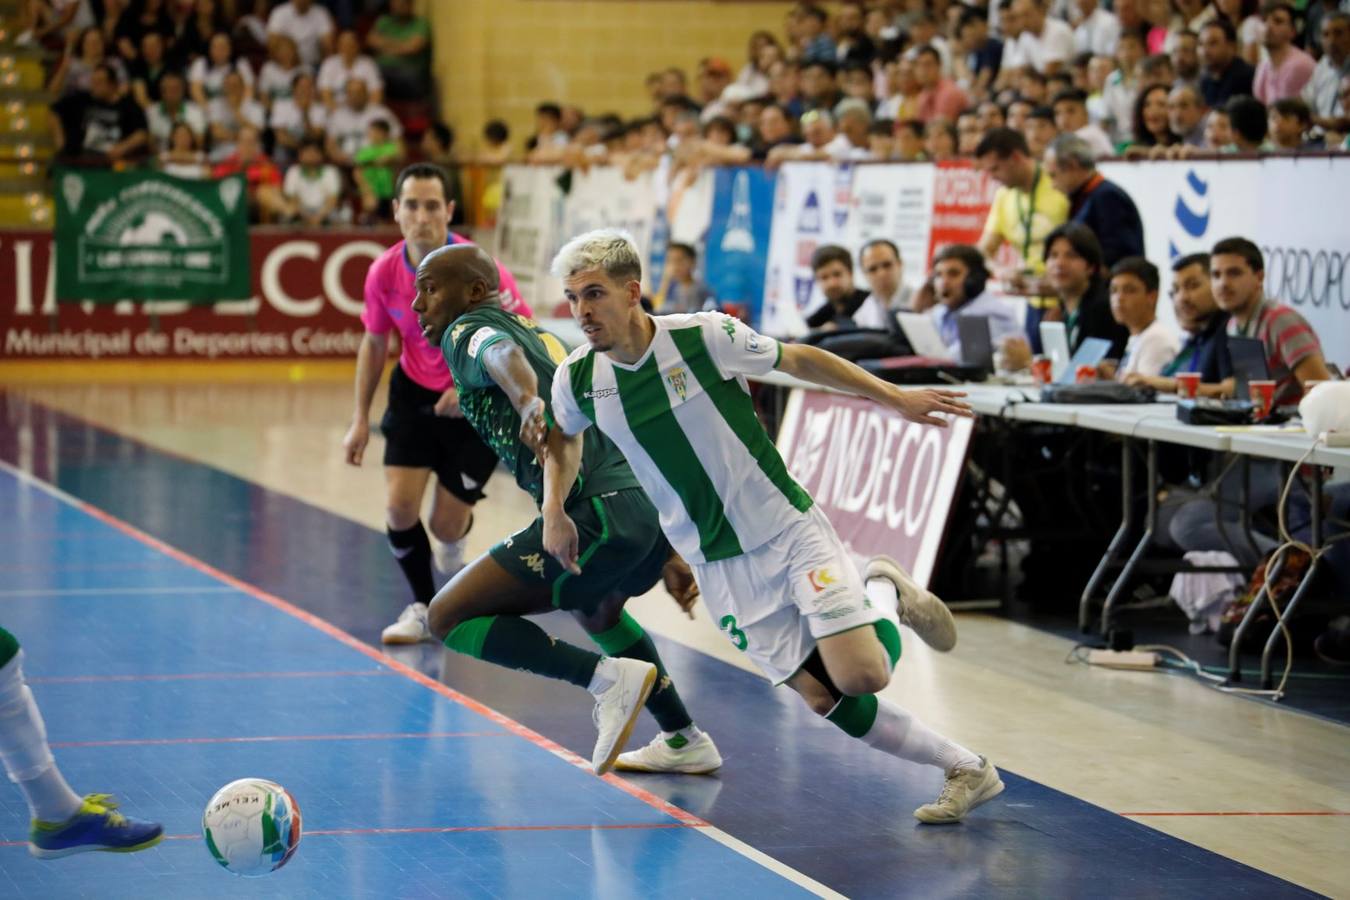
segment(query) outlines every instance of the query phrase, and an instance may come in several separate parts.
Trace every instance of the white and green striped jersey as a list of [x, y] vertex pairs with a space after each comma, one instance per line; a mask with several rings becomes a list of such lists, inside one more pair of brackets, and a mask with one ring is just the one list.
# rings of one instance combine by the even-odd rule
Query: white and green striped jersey
[[691, 564], [732, 558], [762, 545], [797, 520], [812, 506], [812, 498], [789, 475], [783, 460], [755, 414], [744, 376], [769, 373], [782, 355], [779, 343], [722, 314], [701, 313], [653, 317], [656, 329], [652, 343], [638, 363], [627, 367], [583, 345], [559, 366], [552, 385], [552, 414], [565, 433], [577, 434], [593, 423], [619, 446], [660, 515], [661, 526], [672, 546]]

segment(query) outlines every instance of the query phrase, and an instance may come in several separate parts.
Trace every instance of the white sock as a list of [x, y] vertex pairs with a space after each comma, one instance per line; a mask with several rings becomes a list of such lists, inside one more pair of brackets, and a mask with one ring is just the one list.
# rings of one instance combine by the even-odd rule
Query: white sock
[[866, 595], [874, 607], [884, 610], [893, 615], [898, 616], [899, 598], [897, 589], [894, 583], [888, 578], [872, 578], [866, 582], [865, 589]]
[[591, 680], [586, 688], [588, 692], [597, 697], [616, 683], [617, 675], [613, 670], [614, 666], [613, 659], [609, 657], [602, 657], [596, 668]]
[[443, 575], [452, 576], [465, 566], [464, 553], [468, 535], [452, 542], [442, 542], [438, 540], [432, 543], [433, 559], [436, 567]]
[[937, 766], [947, 773], [960, 769], [980, 768], [980, 760], [974, 753], [929, 728], [905, 709], [879, 696], [876, 720], [872, 727], [861, 739], [864, 743], [887, 754], [918, 763]]
[[0, 755], [8, 775], [23, 791], [33, 818], [48, 822], [61, 822], [78, 812], [82, 801], [67, 784], [56, 765], [46, 738], [45, 724], [30, 690], [22, 678], [21, 651], [0, 669]]

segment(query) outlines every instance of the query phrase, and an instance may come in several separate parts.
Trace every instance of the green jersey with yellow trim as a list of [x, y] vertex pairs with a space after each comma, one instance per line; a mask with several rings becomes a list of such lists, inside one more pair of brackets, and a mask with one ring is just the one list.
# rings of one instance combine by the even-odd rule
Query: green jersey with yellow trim
[[757, 548], [799, 519], [812, 505], [812, 497], [793, 479], [755, 412], [744, 376], [766, 374], [775, 367], [782, 353], [777, 342], [718, 312], [652, 317], [656, 330], [651, 344], [638, 362], [628, 367], [586, 347], [574, 351], [559, 368], [553, 382], [553, 412], [560, 428], [572, 435], [594, 425], [619, 446], [657, 510], [669, 542], [689, 563], [705, 563], [733, 557]]
[[[531, 450], [520, 441], [520, 416], [482, 363], [484, 350], [501, 341], [510, 341], [521, 350], [538, 379], [538, 394], [550, 406], [551, 387], [556, 367], [565, 358], [567, 350], [555, 336], [541, 328], [532, 320], [494, 305], [477, 307], [457, 318], [443, 334], [441, 348], [459, 392], [460, 409], [467, 420], [515, 476], [516, 483], [541, 505], [543, 496], [543, 471]], [[568, 499], [578, 499], [640, 486], [620, 451], [608, 438], [596, 432], [585, 437], [578, 483]]]

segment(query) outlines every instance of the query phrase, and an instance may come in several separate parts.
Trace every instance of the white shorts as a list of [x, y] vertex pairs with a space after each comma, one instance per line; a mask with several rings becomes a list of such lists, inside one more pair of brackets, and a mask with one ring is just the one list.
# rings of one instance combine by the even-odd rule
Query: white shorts
[[799, 670], [816, 647], [816, 640], [895, 616], [873, 606], [867, 599], [862, 576], [819, 505], [814, 505], [802, 518], [762, 545], [737, 557], [691, 566], [703, 599], [719, 628], [776, 684], [781, 684]]

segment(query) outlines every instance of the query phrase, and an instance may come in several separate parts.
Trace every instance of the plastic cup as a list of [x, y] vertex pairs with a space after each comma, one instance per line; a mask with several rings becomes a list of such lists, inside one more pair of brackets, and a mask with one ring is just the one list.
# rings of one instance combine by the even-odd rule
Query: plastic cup
[[1084, 364], [1078, 366], [1075, 373], [1075, 382], [1081, 384], [1096, 382], [1098, 373], [1096, 366]]
[[1189, 373], [1177, 373], [1176, 377], [1177, 383], [1177, 394], [1180, 398], [1187, 399], [1195, 399], [1198, 394], [1198, 389], [1201, 377], [1199, 373], [1187, 372]]
[[1257, 418], [1263, 419], [1269, 416], [1272, 408], [1276, 383], [1272, 380], [1251, 380], [1249, 384], [1250, 399], [1256, 407], [1255, 412]]
[[1031, 371], [1034, 382], [1038, 385], [1047, 385], [1051, 383], [1053, 363], [1049, 357], [1041, 355], [1033, 358], [1031, 366]]

